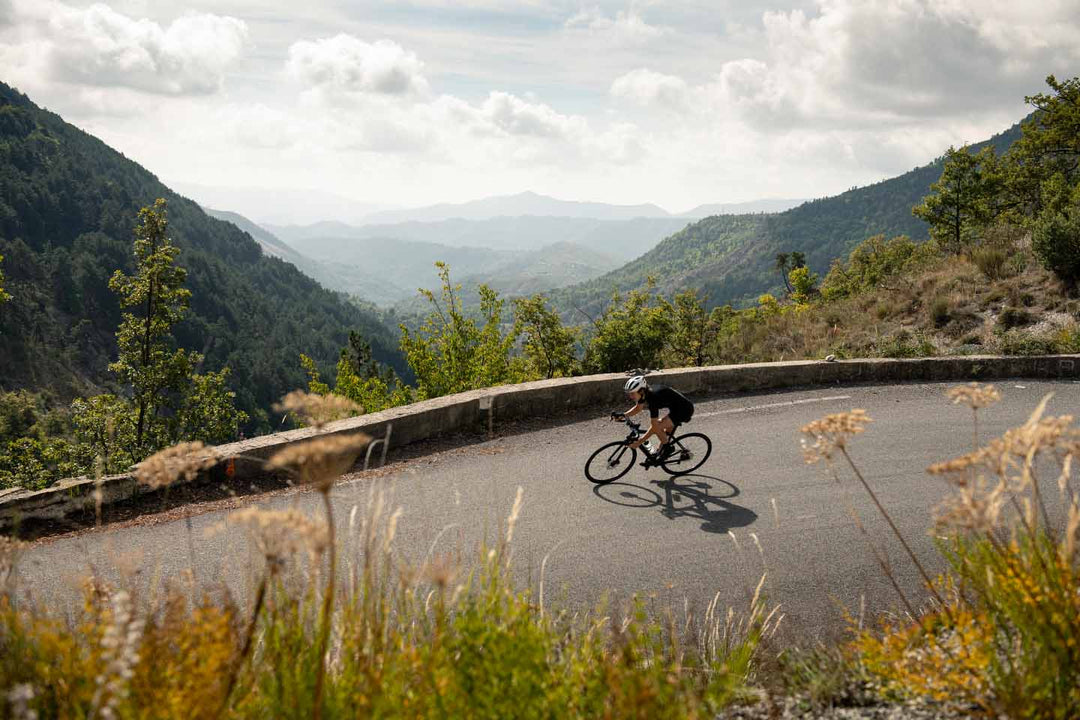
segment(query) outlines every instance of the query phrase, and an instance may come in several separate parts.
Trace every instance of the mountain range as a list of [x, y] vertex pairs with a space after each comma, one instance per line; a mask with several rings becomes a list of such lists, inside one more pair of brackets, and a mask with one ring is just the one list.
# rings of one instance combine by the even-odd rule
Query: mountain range
[[[912, 215], [911, 208], [919, 203], [942, 173], [943, 159], [938, 159], [901, 175], [834, 196], [809, 201], [784, 212], [769, 214], [718, 215], [704, 218], [665, 239], [642, 256], [603, 276], [552, 292], [553, 301], [566, 315], [580, 318], [576, 311], [597, 312], [611, 299], [612, 292], [644, 288], [651, 277], [658, 291], [667, 295], [683, 289], [696, 289], [708, 295], [710, 305], [729, 303], [751, 305], [762, 292], [777, 292], [784, 286], [774, 267], [777, 253], [802, 251], [811, 269], [823, 274], [834, 259], [847, 256], [860, 242], [874, 235], [906, 235], [918, 240], [927, 237], [927, 225]], [[1020, 137], [1020, 122], [1004, 132], [971, 147], [976, 151], [989, 144], [1001, 153]]]
[[371, 343], [375, 358], [407, 374], [394, 334], [376, 316], [319, 285], [294, 266], [285, 246], [264, 251], [248, 232], [204, 213], [197, 204], [175, 193], [145, 169], [58, 116], [39, 107], [16, 90], [0, 82], [0, 249], [10, 302], [0, 306], [0, 390], [27, 388], [50, 393], [54, 401], [116, 388], [107, 366], [117, 353], [114, 335], [122, 310], [107, 283], [115, 270], [133, 273], [132, 232], [140, 208], [160, 197], [168, 201], [169, 232], [179, 251], [177, 262], [187, 270], [186, 286], [192, 291], [190, 312], [173, 332], [179, 345], [204, 353], [206, 370], [230, 366], [238, 404], [253, 416], [253, 429], [269, 427], [268, 408], [280, 395], [307, 384], [298, 356], [306, 352], [330, 373], [351, 330], [359, 330]]

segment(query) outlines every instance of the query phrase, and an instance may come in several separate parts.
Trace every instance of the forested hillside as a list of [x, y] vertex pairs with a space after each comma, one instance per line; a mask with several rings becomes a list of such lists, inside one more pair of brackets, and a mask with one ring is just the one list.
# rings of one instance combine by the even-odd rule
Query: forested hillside
[[205, 370], [231, 367], [230, 385], [237, 391], [237, 404], [257, 420], [280, 395], [306, 382], [297, 359], [303, 351], [329, 371], [353, 328], [370, 340], [376, 359], [405, 370], [391, 333], [371, 315], [317, 284], [290, 264], [264, 254], [251, 236], [232, 225], [207, 216], [196, 204], [175, 194], [152, 174], [98, 140], [39, 107], [11, 87], [0, 83], [0, 255], [4, 256], [5, 289], [13, 298], [0, 308], [0, 390], [24, 388], [51, 392], [60, 401], [112, 385], [107, 363], [117, 355], [114, 335], [122, 314], [107, 281], [116, 269], [132, 272], [132, 231], [139, 209], [160, 197], [168, 199], [170, 232], [180, 252], [176, 263], [187, 269], [187, 287], [192, 292], [191, 311], [175, 332], [177, 344], [205, 354]]
[[[615, 290], [625, 291], [644, 287], [649, 276], [655, 277], [658, 289], [666, 293], [681, 289], [695, 289], [708, 293], [710, 304], [749, 304], [761, 293], [783, 288], [782, 278], [774, 268], [776, 254], [795, 251], [803, 252], [811, 269], [824, 273], [833, 259], [846, 256], [860, 243], [873, 235], [907, 235], [918, 240], [927, 237], [927, 224], [913, 216], [910, 209], [920, 202], [943, 171], [941, 159], [901, 175], [866, 187], [852, 189], [837, 196], [813, 200], [779, 214], [727, 215], [708, 217], [667, 238], [642, 257], [604, 276], [551, 294], [554, 302], [565, 313], [579, 308], [591, 314], [601, 308]], [[1020, 137], [1020, 124], [974, 147], [975, 151], [990, 144], [1000, 153]]]

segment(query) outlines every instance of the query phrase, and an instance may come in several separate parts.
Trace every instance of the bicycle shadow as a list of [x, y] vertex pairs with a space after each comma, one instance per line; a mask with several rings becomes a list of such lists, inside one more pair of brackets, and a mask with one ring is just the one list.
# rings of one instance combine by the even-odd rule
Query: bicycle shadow
[[606, 502], [626, 507], [643, 509], [661, 507], [660, 513], [670, 519], [688, 517], [702, 521], [701, 530], [710, 533], [726, 533], [731, 529], [748, 526], [756, 522], [758, 514], [749, 509], [728, 501], [740, 494], [739, 488], [729, 481], [702, 474], [688, 474], [652, 483], [662, 490], [663, 495], [652, 488], [628, 482], [615, 482], [604, 485], [597, 485], [592, 489], [595, 495]]

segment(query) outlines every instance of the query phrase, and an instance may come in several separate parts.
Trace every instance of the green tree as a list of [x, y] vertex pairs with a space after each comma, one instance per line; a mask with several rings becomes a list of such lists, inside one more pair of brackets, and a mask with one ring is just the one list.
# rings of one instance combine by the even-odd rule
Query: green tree
[[795, 268], [790, 271], [788, 279], [792, 290], [792, 300], [798, 304], [807, 304], [817, 292], [817, 285], [819, 278], [817, 274], [811, 272], [808, 267], [804, 265]]
[[529, 298], [514, 299], [515, 336], [524, 335], [522, 350], [527, 367], [527, 372], [530, 376], [548, 378], [572, 376], [578, 363], [575, 348], [579, 339], [578, 329], [564, 326], [558, 314], [549, 307], [546, 298], [539, 293]]
[[412, 390], [403, 384], [391, 368], [383, 368], [374, 360], [370, 345], [359, 332], [350, 331], [348, 345], [342, 348], [336, 370], [337, 374], [334, 389], [322, 381], [315, 360], [305, 355], [301, 355], [301, 364], [309, 376], [309, 392], [323, 395], [331, 393], [345, 397], [358, 404], [365, 413], [374, 412], [412, 402]]
[[235, 407], [235, 394], [226, 385], [231, 370], [226, 367], [220, 371], [192, 375], [186, 389], [185, 396], [176, 417], [176, 427], [172, 439], [198, 440], [211, 444], [219, 444], [233, 440], [239, 435], [241, 425], [248, 419], [247, 413]]
[[1002, 178], [993, 148], [988, 146], [975, 155], [965, 146], [959, 149], [951, 147], [946, 152], [943, 170], [939, 179], [931, 185], [931, 194], [924, 197], [922, 203], [912, 209], [913, 214], [929, 224], [931, 236], [950, 252], [960, 253], [973, 241], [975, 231], [986, 226], [993, 221], [998, 211], [996, 202], [1002, 185]]
[[[2, 270], [0, 270], [0, 304], [9, 301], [11, 298], [10, 294], [6, 293], [4, 290], [4, 286], [5, 278]], [[3, 260], [3, 255], [0, 255], [0, 264]]]
[[159, 198], [152, 206], [140, 209], [134, 244], [136, 271], [131, 277], [117, 269], [108, 285], [120, 297], [121, 306], [135, 310], [126, 312], [116, 334], [119, 351], [118, 359], [109, 365], [111, 370], [132, 387], [134, 409], [136, 414], [133, 456], [141, 456], [169, 442], [163, 412], [176, 409], [176, 398], [183, 390], [201, 356], [172, 346], [172, 327], [182, 319], [188, 307], [190, 292], [183, 285], [187, 272], [174, 264], [178, 249], [167, 236], [167, 203]]
[[1042, 93], [1024, 98], [1035, 110], [1033, 117], [1023, 125], [1021, 138], [1013, 145], [1005, 156], [1006, 182], [1006, 202], [1010, 215], [1010, 220], [1018, 224], [1028, 224], [1047, 211], [1060, 212], [1061, 208], [1052, 206], [1062, 200], [1061, 186], [1072, 188], [1080, 182], [1080, 77], [1061, 82], [1051, 75], [1045, 79], [1053, 93]]
[[76, 442], [84, 458], [83, 468], [87, 468], [96, 458], [105, 474], [123, 472], [142, 458], [136, 450], [136, 429], [131, 404], [126, 400], [109, 393], [88, 398], [80, 398], [71, 403]]
[[435, 397], [510, 382], [515, 379], [511, 372], [510, 354], [515, 338], [511, 332], [504, 335], [502, 314], [505, 301], [487, 285], [479, 285], [481, 326], [464, 312], [460, 296], [461, 286], [451, 283], [449, 266], [439, 261], [436, 265], [441, 283], [440, 295], [424, 288], [419, 291], [429, 302], [432, 310], [415, 333], [402, 324], [400, 347], [416, 377], [418, 394], [421, 399]]
[[774, 267], [780, 274], [789, 295], [794, 291], [789, 280], [789, 275], [792, 270], [806, 265], [805, 254], [799, 251], [794, 251], [790, 253], [777, 253], [775, 260]]
[[672, 303], [668, 308], [671, 321], [671, 330], [665, 355], [670, 361], [670, 365], [677, 367], [695, 366], [700, 367], [712, 361], [710, 348], [716, 339], [720, 326], [716, 319], [721, 316], [706, 312], [707, 298], [700, 296], [696, 290], [687, 290], [675, 295]]
[[584, 365], [591, 372], [622, 372], [637, 368], [655, 368], [662, 365], [662, 357], [671, 328], [671, 320], [667, 310], [667, 305], [656, 300], [651, 291], [654, 284], [651, 278], [646, 289], [630, 291], [625, 297], [616, 293], [595, 324], [593, 334], [586, 349]]

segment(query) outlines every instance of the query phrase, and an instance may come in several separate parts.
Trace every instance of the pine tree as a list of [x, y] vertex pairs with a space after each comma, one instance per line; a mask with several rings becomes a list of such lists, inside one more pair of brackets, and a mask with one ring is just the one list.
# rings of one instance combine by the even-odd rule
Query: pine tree
[[121, 305], [132, 310], [125, 312], [116, 334], [119, 356], [109, 367], [122, 381], [131, 385], [135, 419], [135, 454], [140, 456], [168, 442], [169, 434], [163, 413], [177, 408], [179, 398], [201, 358], [198, 354], [173, 347], [172, 328], [185, 315], [191, 292], [183, 287], [187, 272], [174, 264], [179, 249], [168, 238], [167, 205], [165, 199], [157, 199], [153, 206], [141, 208], [134, 234], [135, 274], [130, 276], [117, 269], [108, 286], [120, 296]]
[[1001, 176], [998, 170], [998, 163], [992, 147], [986, 147], [977, 154], [972, 154], [968, 146], [958, 149], [951, 147], [947, 150], [942, 175], [931, 187], [932, 193], [923, 198], [923, 202], [912, 210], [914, 215], [926, 221], [930, 226], [930, 233], [947, 251], [959, 253], [972, 243], [975, 231], [990, 224], [998, 211], [995, 201], [1001, 186]]

